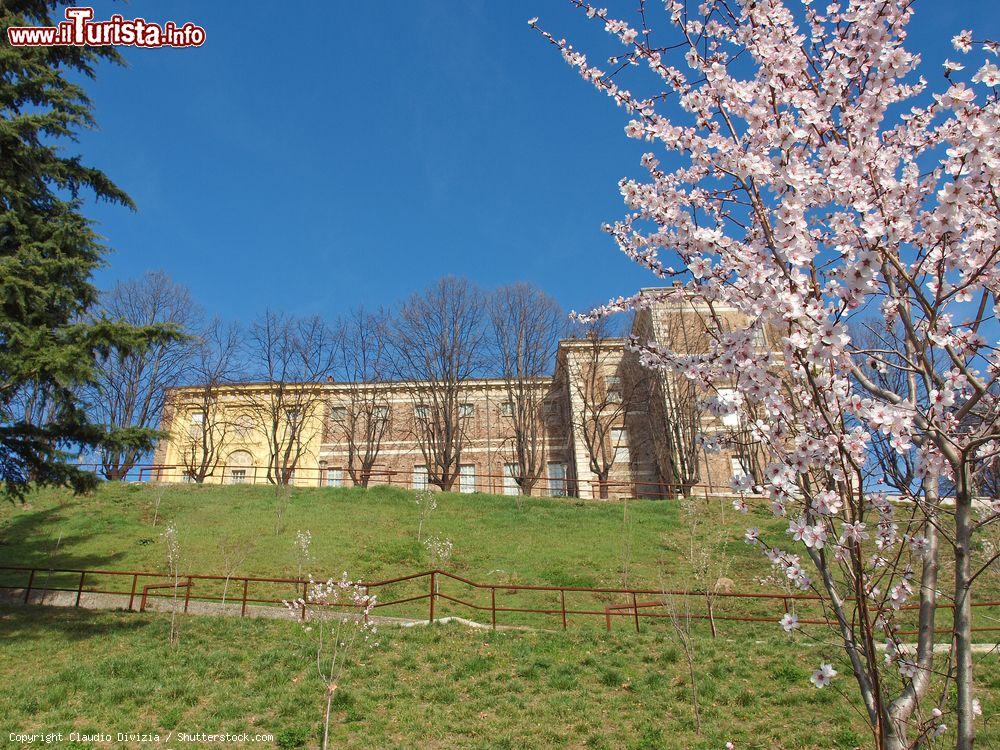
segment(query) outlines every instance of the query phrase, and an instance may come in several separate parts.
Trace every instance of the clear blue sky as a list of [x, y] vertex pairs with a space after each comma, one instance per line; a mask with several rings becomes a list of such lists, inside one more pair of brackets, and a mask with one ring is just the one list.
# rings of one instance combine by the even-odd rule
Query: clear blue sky
[[[549, 30], [604, 58], [613, 47], [579, 13], [560, 0], [390, 0], [386, 2], [172, 2], [137, 0], [124, 4], [95, 0], [95, 17], [104, 20], [115, 12], [152, 21], [193, 21], [207, 29], [207, 43], [199, 49], [125, 49], [126, 68], [103, 67], [89, 87], [100, 129], [83, 135], [79, 146], [87, 161], [106, 170], [138, 203], [138, 212], [100, 205], [87, 210], [115, 252], [97, 280], [102, 286], [157, 268], [188, 286], [210, 313], [245, 321], [267, 307], [332, 316], [358, 304], [389, 304], [447, 272], [466, 276], [485, 286], [528, 279], [556, 296], [568, 308], [581, 308], [656, 282], [618, 253], [599, 225], [624, 213], [616, 182], [636, 170], [642, 146], [623, 137], [625, 114], [588, 86], [525, 23], [536, 14]], [[966, 27], [980, 36], [1000, 37], [1000, 9], [990, 0], [918, 0], [909, 47], [924, 54], [924, 75], [936, 76], [945, 57], [956, 59], [949, 37]], [[611, 10], [631, 11], [636, 0], [607, 1]], [[966, 63], [980, 65], [984, 54], [975, 49]]]

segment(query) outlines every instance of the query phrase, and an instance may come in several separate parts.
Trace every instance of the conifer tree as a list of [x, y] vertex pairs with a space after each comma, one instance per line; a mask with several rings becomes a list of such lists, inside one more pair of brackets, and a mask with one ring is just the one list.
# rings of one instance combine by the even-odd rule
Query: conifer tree
[[7, 497], [22, 497], [30, 483], [68, 485], [81, 492], [97, 480], [71, 462], [80, 451], [113, 445], [149, 447], [156, 435], [148, 429], [114, 430], [91, 422], [78, 394], [81, 387], [91, 381], [99, 357], [117, 356], [178, 335], [170, 326], [136, 327], [96, 316], [92, 309], [98, 297], [91, 275], [103, 262], [105, 249], [82, 209], [85, 194], [132, 209], [132, 200], [105, 175], [65, 149], [81, 129], [93, 127], [92, 105], [83, 88], [70, 79], [92, 78], [100, 62], [122, 63], [118, 53], [112, 48], [68, 47], [10, 47], [5, 38], [9, 26], [53, 25], [55, 3], [44, 0], [7, 0], [0, 4], [0, 311], [0, 482]]

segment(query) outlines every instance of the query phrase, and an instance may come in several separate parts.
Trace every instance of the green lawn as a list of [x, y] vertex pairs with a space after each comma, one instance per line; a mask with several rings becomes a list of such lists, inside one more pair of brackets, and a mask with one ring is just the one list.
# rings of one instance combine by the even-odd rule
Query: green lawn
[[[417, 542], [418, 511], [411, 492], [392, 488], [354, 489], [294, 489], [281, 523], [277, 523], [273, 488], [244, 486], [173, 486], [164, 491], [156, 525], [152, 525], [156, 489], [142, 485], [105, 484], [93, 495], [80, 498], [60, 489], [32, 493], [26, 506], [0, 505], [0, 564], [39, 565], [160, 571], [167, 569], [161, 534], [169, 523], [178, 529], [184, 571], [199, 573], [223, 573], [225, 549], [241, 549], [247, 556], [237, 573], [266, 576], [295, 576], [297, 568], [294, 540], [298, 530], [312, 533], [312, 570], [322, 575], [344, 571], [371, 580], [435, 567], [423, 544]], [[520, 509], [512, 498], [486, 495], [437, 494], [438, 505], [422, 532], [452, 539], [455, 551], [446, 568], [473, 579], [537, 584], [599, 586], [682, 584], [689, 579], [686, 527], [675, 502], [631, 501], [627, 507], [620, 503], [524, 498]], [[754, 575], [767, 573], [766, 561], [741, 543], [746, 520], [718, 499], [700, 510], [712, 526], [724, 528], [711, 542], [735, 559], [728, 576], [749, 586]]]
[[[821, 655], [818, 649], [791, 645], [770, 630], [733, 639], [700, 639], [695, 652], [696, 683], [700, 692], [702, 735], [697, 734], [686, 660], [668, 631], [606, 634], [472, 631], [456, 625], [381, 632], [383, 643], [346, 676], [334, 707], [332, 748], [720, 748], [731, 738], [738, 748], [849, 748], [869, 745], [864, 726], [849, 703], [835, 691], [812, 689], [807, 676]], [[167, 645], [167, 616], [16, 607], [0, 609], [0, 640], [5, 648], [0, 664], [0, 728], [5, 738], [10, 731], [156, 732], [256, 732], [273, 734], [280, 746], [318, 745], [323, 689], [313, 667], [310, 635], [291, 622], [192, 617], [181, 619], [179, 646]], [[1000, 707], [1000, 673], [996, 657], [977, 657], [980, 693], [987, 717]], [[980, 747], [1000, 741], [995, 729], [981, 734]]]

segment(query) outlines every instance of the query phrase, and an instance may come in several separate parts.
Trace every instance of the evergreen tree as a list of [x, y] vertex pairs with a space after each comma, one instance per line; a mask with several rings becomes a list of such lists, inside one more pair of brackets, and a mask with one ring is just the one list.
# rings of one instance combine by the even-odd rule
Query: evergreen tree
[[91, 104], [84, 90], [67, 76], [94, 78], [94, 67], [102, 61], [122, 63], [115, 49], [80, 47], [10, 47], [5, 38], [9, 26], [52, 25], [55, 3], [44, 0], [6, 0], [0, 4], [0, 310], [0, 482], [7, 497], [22, 497], [30, 483], [68, 485], [81, 492], [94, 484], [95, 476], [70, 463], [83, 450], [119, 445], [149, 448], [156, 434], [146, 429], [115, 430], [91, 422], [78, 396], [80, 387], [92, 381], [95, 365], [101, 357], [118, 356], [178, 335], [170, 326], [137, 327], [95, 316], [91, 310], [99, 297], [91, 279], [106, 250], [82, 211], [81, 194], [86, 191], [103, 200], [134, 209], [131, 199], [102, 172], [83, 164], [79, 156], [65, 154], [63, 144], [74, 139], [80, 129], [94, 126]]

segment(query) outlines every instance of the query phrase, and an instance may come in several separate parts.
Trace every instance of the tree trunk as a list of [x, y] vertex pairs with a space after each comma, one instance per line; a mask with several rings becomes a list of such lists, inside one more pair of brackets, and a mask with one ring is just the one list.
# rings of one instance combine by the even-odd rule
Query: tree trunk
[[883, 742], [886, 750], [906, 750], [909, 746], [907, 739], [907, 727], [916, 708], [923, 700], [929, 687], [933, 660], [934, 632], [939, 564], [939, 537], [935, 517], [939, 508], [938, 483], [937, 478], [926, 478], [924, 482], [925, 512], [933, 518], [924, 524], [924, 533], [927, 540], [927, 547], [921, 572], [919, 604], [918, 638], [915, 659], [919, 670], [901, 694], [889, 707]]
[[957, 702], [957, 729], [956, 750], [972, 750], [974, 741], [974, 717], [972, 709], [973, 691], [972, 659], [971, 604], [970, 580], [971, 576], [972, 494], [968, 465], [963, 463], [956, 476], [955, 500], [956, 504], [955, 555], [955, 570], [954, 649], [953, 660], [956, 672]]

